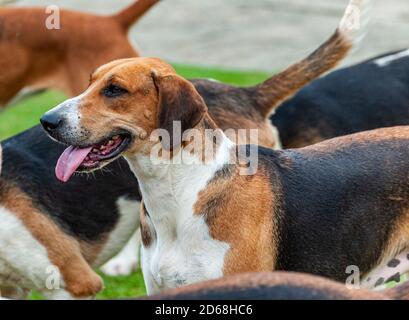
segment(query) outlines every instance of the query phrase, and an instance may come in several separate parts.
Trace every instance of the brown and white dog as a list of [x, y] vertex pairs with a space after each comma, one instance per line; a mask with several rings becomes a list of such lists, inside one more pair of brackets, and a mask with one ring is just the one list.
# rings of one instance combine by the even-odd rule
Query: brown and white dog
[[[281, 270], [307, 272], [343, 281], [347, 278], [346, 271], [351, 266], [358, 266], [363, 287], [372, 287], [387, 280], [372, 272], [385, 265], [395, 272], [407, 272], [406, 262], [390, 263], [390, 259], [406, 250], [409, 237], [407, 230], [407, 216], [409, 193], [409, 162], [409, 127], [399, 127], [366, 132], [331, 140], [299, 150], [276, 151], [260, 147], [256, 153], [256, 171], [251, 160], [249, 168], [242, 168], [236, 161], [237, 155], [251, 154], [254, 147], [237, 145], [227, 138], [210, 115], [205, 102], [191, 83], [175, 74], [173, 68], [159, 59], [151, 58], [136, 58], [116, 61], [102, 67], [93, 75], [91, 85], [83, 94], [62, 104], [44, 115], [41, 123], [53, 138], [70, 146], [62, 155], [56, 167], [56, 173], [60, 180], [67, 182], [75, 171], [87, 172], [102, 168], [123, 154], [137, 177], [143, 199], [141, 222], [143, 246], [142, 265], [149, 293], [237, 273]], [[174, 132], [174, 121], [180, 122], [183, 139]], [[170, 133], [170, 142], [163, 133], [158, 138], [158, 129]], [[191, 141], [193, 133], [197, 139]], [[198, 147], [194, 141], [201, 141]]]
[[69, 96], [76, 95], [85, 90], [89, 82], [89, 74], [99, 66], [112, 60], [138, 56], [138, 52], [133, 48], [128, 39], [128, 28], [160, 0], [138, 0], [128, 8], [112, 16], [100, 16], [66, 10], [60, 10], [60, 29], [48, 29], [46, 23], [49, 16], [45, 8], [0, 8], [0, 106], [7, 104], [20, 93], [29, 92], [50, 88], [60, 90]]
[[[367, 19], [369, 1], [350, 1], [340, 27], [334, 35], [309, 56], [260, 84], [252, 87], [242, 88], [206, 80], [191, 80], [194, 85], [206, 102], [212, 115], [214, 115], [218, 125], [224, 129], [229, 128], [257, 129], [259, 133], [259, 144], [266, 147], [281, 148], [279, 133], [276, 128], [267, 118], [275, 111], [282, 101], [293, 95], [299, 89], [335, 66], [347, 55], [354, 43], [358, 42], [365, 29], [363, 27]], [[119, 254], [101, 269], [108, 274], [125, 274], [134, 269], [138, 262], [135, 254], [138, 250], [139, 232], [137, 232]], [[347, 30], [348, 26], [354, 22], [359, 22], [359, 28]]]

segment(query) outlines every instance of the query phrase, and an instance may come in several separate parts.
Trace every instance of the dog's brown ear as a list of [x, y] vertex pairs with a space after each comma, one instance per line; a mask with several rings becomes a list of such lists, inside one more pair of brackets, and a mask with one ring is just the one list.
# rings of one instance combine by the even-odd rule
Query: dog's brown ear
[[176, 75], [157, 76], [153, 72], [152, 76], [157, 89], [159, 98], [158, 115], [158, 128], [166, 130], [170, 136], [170, 142], [163, 141], [164, 149], [171, 150], [181, 145], [181, 136], [182, 135], [174, 136], [174, 121], [179, 122], [181, 126], [181, 134], [185, 131], [193, 128], [200, 122], [207, 111], [207, 107], [204, 101], [195, 88], [190, 82]]

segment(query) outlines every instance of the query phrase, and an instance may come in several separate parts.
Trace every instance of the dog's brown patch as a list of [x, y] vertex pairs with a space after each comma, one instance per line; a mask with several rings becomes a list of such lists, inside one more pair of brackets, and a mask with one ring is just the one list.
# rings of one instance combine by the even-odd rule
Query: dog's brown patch
[[145, 248], [149, 248], [152, 243], [153, 240], [151, 230], [149, 225], [147, 221], [147, 218], [148, 214], [145, 206], [143, 202], [141, 204], [141, 208], [140, 217], [141, 215], [140, 222], [140, 226], [142, 242]]
[[204, 215], [209, 226], [211, 235], [213, 238], [230, 244], [230, 249], [226, 257], [224, 265], [224, 276], [242, 272], [265, 271], [273, 271], [275, 264], [276, 254], [276, 247], [278, 243], [277, 232], [273, 214], [274, 196], [271, 190], [271, 186], [267, 176], [260, 172], [252, 176], [239, 176], [235, 165], [223, 169], [208, 185], [199, 195], [194, 210], [197, 215]]
[[31, 233], [46, 249], [50, 260], [59, 270], [64, 280], [67, 291], [71, 293], [74, 297], [90, 297], [102, 290], [103, 284], [101, 279], [90, 267], [82, 255], [80, 247], [77, 241], [65, 233], [52, 221], [36, 208], [29, 197], [16, 187], [11, 185], [6, 186], [2, 185], [1, 203], [17, 216]]
[[401, 215], [398, 220], [393, 223], [392, 231], [390, 236], [385, 245], [381, 255], [377, 264], [377, 265], [381, 266], [383, 265], [387, 265], [391, 258], [395, 257], [403, 251], [408, 248], [409, 232], [409, 208], [407, 208], [404, 214]]

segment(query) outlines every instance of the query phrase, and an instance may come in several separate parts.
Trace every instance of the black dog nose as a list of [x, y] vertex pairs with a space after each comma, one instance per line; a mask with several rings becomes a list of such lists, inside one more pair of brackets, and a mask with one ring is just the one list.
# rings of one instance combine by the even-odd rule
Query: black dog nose
[[59, 115], [52, 113], [48, 113], [50, 114], [45, 114], [40, 120], [41, 123], [43, 127], [46, 131], [51, 133], [52, 132], [56, 130], [62, 123], [63, 122]]

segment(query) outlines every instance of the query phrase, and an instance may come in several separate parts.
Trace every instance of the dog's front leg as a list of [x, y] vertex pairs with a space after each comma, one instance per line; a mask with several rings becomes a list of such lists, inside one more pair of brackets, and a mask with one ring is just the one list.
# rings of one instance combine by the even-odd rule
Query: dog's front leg
[[140, 229], [138, 228], [136, 232], [132, 236], [128, 242], [122, 250], [113, 258], [101, 267], [102, 272], [110, 276], [128, 275], [137, 270], [139, 266], [139, 259], [141, 243], [141, 238]]

